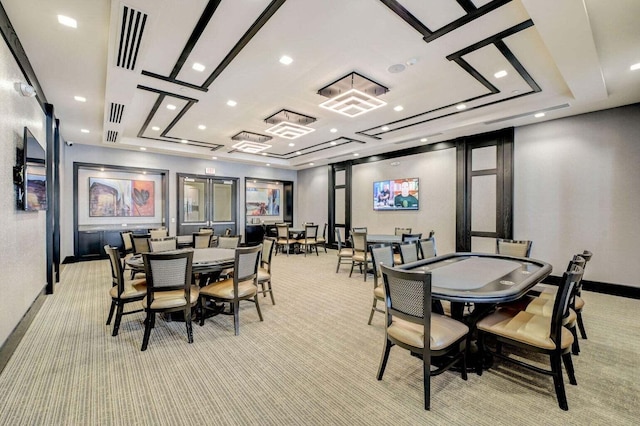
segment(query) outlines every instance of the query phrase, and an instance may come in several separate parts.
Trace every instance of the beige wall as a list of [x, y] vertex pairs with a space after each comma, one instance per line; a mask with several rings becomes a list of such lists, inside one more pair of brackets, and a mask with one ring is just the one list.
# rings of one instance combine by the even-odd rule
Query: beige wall
[[561, 275], [572, 254], [587, 249], [595, 253], [585, 272], [584, 279], [640, 287], [636, 256], [640, 232], [640, 104], [567, 118], [517, 128], [515, 132], [514, 167], [514, 238], [533, 239], [532, 256], [554, 264], [554, 275]]
[[304, 222], [311, 222], [319, 225], [319, 235], [323, 232], [324, 224], [328, 222], [328, 180], [329, 172], [327, 166], [303, 170], [298, 172], [298, 196], [294, 204], [295, 220], [295, 225], [300, 225]]
[[0, 347], [10, 334], [46, 284], [45, 223], [46, 211], [26, 212], [17, 210], [15, 188], [13, 182], [12, 169], [16, 164], [16, 146], [22, 146], [23, 129], [26, 125], [42, 145], [45, 145], [44, 114], [35, 98], [22, 97], [14, 88], [14, 82], [24, 82], [25, 79], [4, 41], [0, 46], [0, 160], [2, 173], [0, 173], [0, 264], [1, 268], [0, 279]]

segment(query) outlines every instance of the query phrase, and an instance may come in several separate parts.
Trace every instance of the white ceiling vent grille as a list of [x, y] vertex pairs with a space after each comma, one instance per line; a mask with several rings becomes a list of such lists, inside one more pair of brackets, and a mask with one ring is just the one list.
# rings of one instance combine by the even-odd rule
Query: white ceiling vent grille
[[112, 123], [121, 123], [122, 118], [125, 106], [123, 104], [111, 103], [110, 105], [109, 122]]
[[123, 8], [120, 36], [118, 44], [117, 62], [116, 66], [130, 70], [134, 70], [135, 68], [140, 45], [146, 22], [148, 15], [125, 6]]
[[110, 130], [106, 132], [106, 141], [109, 142], [115, 143], [117, 141], [118, 133], [117, 131]]

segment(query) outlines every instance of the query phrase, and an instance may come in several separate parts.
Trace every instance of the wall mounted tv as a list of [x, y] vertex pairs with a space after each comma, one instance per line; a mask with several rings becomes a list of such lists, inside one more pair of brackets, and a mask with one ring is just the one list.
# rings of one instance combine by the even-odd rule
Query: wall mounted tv
[[46, 169], [46, 154], [44, 149], [39, 143], [26, 126], [24, 129], [23, 149], [18, 149], [17, 156], [18, 165], [14, 168], [14, 181], [18, 187], [17, 191], [18, 207], [27, 211], [47, 210]]
[[373, 202], [374, 210], [396, 211], [401, 210], [419, 210], [419, 178], [405, 178], [401, 179], [387, 180], [374, 182], [373, 187]]

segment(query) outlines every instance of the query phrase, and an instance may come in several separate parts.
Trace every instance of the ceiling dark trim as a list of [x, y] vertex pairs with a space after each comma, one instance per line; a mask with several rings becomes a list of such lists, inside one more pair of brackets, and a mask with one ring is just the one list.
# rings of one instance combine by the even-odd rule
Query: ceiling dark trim
[[[352, 138], [340, 137], [335, 139], [319, 143], [305, 148], [295, 150], [284, 154], [270, 153], [266, 153], [266, 155], [256, 154], [265, 157], [284, 159], [289, 159], [299, 157], [313, 153], [319, 152], [327, 149], [334, 148], [345, 145], [351, 143], [355, 143], [366, 144], [366, 142], [360, 141]], [[342, 142], [338, 142], [334, 145], [331, 145], [331, 142], [334, 142], [342, 140]], [[320, 146], [325, 146], [318, 149], [312, 149]], [[301, 154], [296, 154], [297, 152], [301, 152]]]
[[478, 9], [477, 8], [474, 3], [470, 0], [456, 0], [459, 5], [466, 11], [464, 12], [471, 13]]
[[512, 0], [495, 0], [479, 8], [433, 32], [430, 36], [424, 37], [424, 41], [428, 43], [470, 22], [481, 17], [490, 12], [510, 2]]
[[163, 90], [141, 85], [137, 85], [137, 88], [143, 90], [171, 97], [195, 103], [199, 101], [198, 99], [193, 98], [182, 95], [169, 92]]
[[153, 117], [162, 103], [164, 99], [165, 95], [164, 94], [160, 94], [156, 100], [139, 131], [137, 135], [137, 137], [144, 137], [141, 135], [143, 135], [151, 121]]
[[161, 132], [161, 136], [164, 137], [169, 137], [165, 135], [178, 123], [178, 122], [186, 113], [197, 101], [189, 101], [180, 111], [174, 118], [168, 126]]
[[204, 92], [208, 92], [208, 89], [202, 87], [198, 85], [193, 84], [178, 80], [158, 74], [144, 70], [140, 73], [143, 75], [161, 80], [186, 87]]
[[428, 28], [417, 18], [412, 14], [403, 6], [396, 0], [379, 0], [384, 4], [411, 26], [417, 31], [425, 37], [432, 35], [432, 31]]
[[240, 52], [250, 41], [255, 35], [287, 0], [273, 0], [242, 37], [213, 72], [205, 81], [202, 86], [205, 87], [209, 87]]
[[16, 62], [28, 84], [32, 86], [35, 90], [37, 99], [43, 112], [45, 111], [45, 106], [48, 102], [41, 85], [38, 80], [34, 70], [27, 56], [16, 32], [7, 15], [2, 3], [0, 3], [0, 31]]
[[174, 143], [182, 145], [189, 145], [206, 148], [211, 149], [211, 151], [217, 150], [223, 147], [224, 145], [200, 141], [195, 141], [191, 140], [186, 144], [180, 142], [179, 138], [166, 137], [170, 139], [170, 140], [151, 137], [145, 136], [137, 136], [142, 139], [158, 141], [163, 142]]
[[205, 29], [209, 23], [221, 1], [222, 0], [210, 0], [204, 10], [201, 16], [193, 30], [175, 65], [168, 78], [174, 80], [177, 76]]

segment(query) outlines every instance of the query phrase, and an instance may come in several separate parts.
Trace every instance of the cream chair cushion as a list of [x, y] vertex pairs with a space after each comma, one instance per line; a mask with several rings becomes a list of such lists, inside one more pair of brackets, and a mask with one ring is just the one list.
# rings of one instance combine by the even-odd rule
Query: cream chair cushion
[[385, 300], [384, 286], [382, 285], [378, 285], [374, 290], [374, 297], [380, 300]]
[[258, 282], [262, 282], [269, 281], [271, 278], [271, 276], [267, 269], [261, 267], [261, 268], [258, 269]]
[[[200, 289], [200, 293], [204, 295], [220, 299], [234, 299], [234, 292], [233, 279], [231, 278], [211, 284], [210, 284]], [[241, 298], [253, 296], [257, 293], [257, 289], [252, 280], [238, 283], [238, 293], [237, 297]]]
[[[153, 309], [167, 309], [184, 306], [186, 305], [184, 294], [184, 290], [170, 290], [172, 291], [159, 292], [155, 292], [153, 301], [150, 308]], [[199, 287], [192, 285], [190, 292], [190, 304], [193, 304], [197, 302], [199, 295]], [[147, 308], [147, 298], [145, 297], [142, 301], [143, 308]]]
[[[467, 334], [469, 330], [465, 324], [442, 315], [431, 313], [431, 323], [430, 350], [440, 350], [449, 346]], [[419, 348], [423, 348], [424, 334], [424, 329], [422, 325], [403, 320], [399, 318], [394, 317], [391, 324], [387, 329], [387, 333], [393, 338], [408, 345]]]
[[118, 286], [111, 287], [110, 292], [110, 296], [113, 298], [118, 298], [125, 299], [138, 297], [146, 295], [147, 291], [146, 284], [146, 279], [138, 279], [134, 280], [124, 280], [124, 290], [122, 294], [118, 296]]

